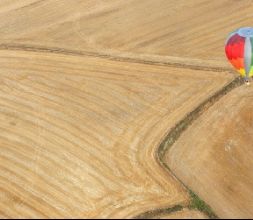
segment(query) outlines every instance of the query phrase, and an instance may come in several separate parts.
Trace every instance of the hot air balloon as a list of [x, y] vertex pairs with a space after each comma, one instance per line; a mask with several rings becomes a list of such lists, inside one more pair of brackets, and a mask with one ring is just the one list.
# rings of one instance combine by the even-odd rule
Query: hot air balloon
[[240, 28], [233, 32], [229, 35], [226, 41], [225, 48], [226, 55], [228, 59], [230, 62], [245, 80], [246, 83], [249, 83], [249, 79], [253, 76], [253, 28], [251, 27], [242, 27], [244, 28]]

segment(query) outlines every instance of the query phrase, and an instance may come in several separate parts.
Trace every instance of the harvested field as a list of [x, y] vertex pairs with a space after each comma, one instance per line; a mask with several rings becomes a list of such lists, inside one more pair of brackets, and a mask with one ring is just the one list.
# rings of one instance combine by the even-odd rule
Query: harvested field
[[80, 0], [71, 1], [67, 0], [54, 1], [46, 0], [42, 1], [34, 0], [15, 0], [11, 1], [5, 0], [0, 3], [0, 31], [1, 44], [19, 44], [34, 45], [46, 47], [68, 48], [72, 50], [90, 51], [102, 54], [115, 54], [118, 56], [131, 55], [138, 58], [140, 54], [153, 56], [153, 59], [172, 60], [176, 57], [182, 58], [189, 58], [192, 63], [201, 63], [200, 60], [212, 60], [213, 65], [229, 67], [224, 56], [224, 42], [228, 33], [241, 26], [248, 26], [252, 25], [253, 13], [252, 15], [253, 6], [252, 2], [247, 0], [243, 1], [225, 0], [221, 1], [197, 0], [155, 0], [127, 0], [112, 0], [108, 1]]
[[252, 170], [253, 164], [252, 159], [253, 155], [252, 146], [253, 141], [252, 136], [253, 133], [252, 126], [253, 121], [252, 112], [253, 107], [252, 102], [252, 97], [253, 87], [245, 85], [235, 89], [230, 93], [225, 96], [197, 120], [194, 123], [178, 140], [167, 153], [167, 158], [168, 164], [175, 174], [188, 186], [210, 205], [220, 218], [251, 218], [253, 214], [253, 179]]
[[159, 219], [208, 219], [204, 214], [200, 212], [195, 210], [183, 209], [184, 210], [180, 211], [167, 215], [164, 215], [157, 218]]
[[3, 216], [20, 217], [132, 217], [147, 210], [188, 202], [188, 197], [184, 190], [155, 160], [156, 148], [168, 130], [184, 115], [201, 101], [228, 82], [233, 76], [224, 72], [221, 78], [220, 73], [190, 70], [183, 70], [167, 67], [143, 64], [137, 64], [115, 61], [109, 61], [105, 59], [47, 53], [12, 51], [0, 51], [0, 58], [1, 66], [0, 70], [1, 82], [0, 102], [1, 108], [0, 134], [1, 160], [0, 179], [1, 199], [0, 212]]
[[[171, 131], [177, 133], [175, 126], [208, 98], [220, 91], [235, 78], [224, 56], [224, 43], [227, 33], [240, 26], [250, 26], [253, 18], [251, 1], [165, 0], [74, 0], [1, 0], [0, 5], [0, 183], [0, 217], [24, 218], [128, 218], [140, 216], [146, 213], [157, 213], [161, 210], [173, 210], [173, 207], [182, 207], [179, 211], [172, 212], [160, 217], [201, 217], [202, 213], [190, 209], [191, 197], [184, 185], [188, 186], [188, 182], [177, 181], [177, 176], [170, 172], [159, 158], [159, 146], [166, 142], [165, 138]], [[179, 145], [174, 145], [171, 155], [163, 150], [169, 162], [175, 164], [185, 159], [194, 164], [193, 158], [179, 158], [175, 148]], [[222, 200], [222, 204], [229, 205], [222, 211], [214, 208], [220, 216], [227, 216], [231, 204], [226, 200]], [[232, 210], [235, 216], [251, 214], [246, 206], [245, 211]], [[234, 207], [240, 203], [236, 194], [230, 193], [230, 199], [234, 200]], [[196, 191], [209, 204], [213, 207], [209, 197]], [[221, 198], [226, 193], [221, 184], [219, 189], [216, 185]], [[249, 187], [246, 177], [240, 184]], [[210, 129], [210, 134], [216, 135], [215, 130]], [[210, 139], [207, 145], [212, 146], [213, 139]], [[182, 168], [179, 164], [176, 174]], [[179, 175], [184, 176], [187, 169]], [[225, 171], [220, 169], [221, 177]]]

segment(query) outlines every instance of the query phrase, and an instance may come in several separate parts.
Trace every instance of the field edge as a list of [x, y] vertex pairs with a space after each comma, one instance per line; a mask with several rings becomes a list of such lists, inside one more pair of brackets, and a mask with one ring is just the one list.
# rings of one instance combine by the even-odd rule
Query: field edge
[[221, 98], [228, 93], [239, 86], [243, 85], [244, 81], [240, 76], [235, 78], [216, 92], [211, 96], [198, 105], [194, 110], [189, 113], [172, 128], [158, 147], [156, 151], [156, 160], [164, 169], [168, 171], [170, 175], [176, 179], [188, 192], [190, 197], [189, 205], [176, 204], [175, 206], [161, 209], [151, 210], [144, 213], [138, 215], [133, 218], [136, 219], [145, 218], [147, 219], [158, 216], [162, 214], [168, 214], [182, 210], [184, 208], [188, 208], [191, 210], [197, 210], [209, 217], [211, 219], [215, 219], [219, 218], [214, 212], [210, 206], [204, 201], [193, 191], [181, 181], [171, 169], [168, 165], [165, 160], [165, 155], [173, 144], [174, 144], [184, 131], [201, 115], [209, 108]]

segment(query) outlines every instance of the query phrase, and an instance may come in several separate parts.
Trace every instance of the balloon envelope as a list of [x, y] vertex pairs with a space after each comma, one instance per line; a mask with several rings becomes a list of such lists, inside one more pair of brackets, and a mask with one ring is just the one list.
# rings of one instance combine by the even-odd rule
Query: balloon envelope
[[253, 75], [253, 28], [249, 27], [243, 27], [231, 33], [228, 37], [226, 42], [225, 49], [226, 55], [228, 59], [235, 68], [241, 75], [242, 77], [247, 78], [252, 77]]

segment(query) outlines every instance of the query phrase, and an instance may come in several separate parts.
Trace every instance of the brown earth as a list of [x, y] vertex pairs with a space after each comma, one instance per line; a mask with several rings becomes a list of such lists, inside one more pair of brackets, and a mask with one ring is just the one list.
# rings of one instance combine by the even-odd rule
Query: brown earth
[[157, 149], [170, 129], [188, 113], [234, 78], [225, 59], [223, 46], [227, 33], [239, 26], [251, 26], [253, 5], [251, 1], [163, 0], [112, 0], [108, 1], [30, 0], [1, 0], [0, 5], [0, 134], [0, 217], [104, 217], [110, 218], [133, 217], [150, 210], [188, 204], [189, 196], [183, 186], [157, 162]]
[[253, 155], [252, 146], [253, 140], [252, 136], [253, 132], [253, 117], [252, 113], [253, 107], [253, 86], [244, 85], [234, 90], [225, 96], [197, 120], [194, 123], [179, 139], [167, 153], [167, 160], [170, 167], [180, 179], [210, 205], [220, 218], [251, 218], [253, 215], [253, 177], [252, 170], [253, 164], [252, 159]]
[[150, 209], [165, 207], [188, 202], [188, 196], [181, 186], [155, 160], [156, 148], [168, 130], [191, 109], [192, 109], [231, 79], [232, 75], [225, 73], [210, 72], [180, 69], [170, 67], [114, 61], [99, 58], [35, 52], [9, 51], [1, 50], [0, 55], [0, 73], [1, 79], [0, 102], [1, 107], [0, 122], [0, 151], [0, 185], [1, 193], [0, 214], [5, 217], [132, 217]]
[[131, 54], [137, 58], [141, 53], [145, 56], [149, 55], [156, 59], [168, 60], [175, 57], [184, 58], [189, 58], [192, 63], [208, 60], [214, 61], [213, 65], [229, 67], [224, 56], [224, 44], [227, 34], [241, 26], [248, 26], [252, 25], [253, 13], [252, 15], [253, 6], [252, 1], [232, 0], [213, 1], [205, 0], [183, 0], [179, 1], [175, 0], [127, 0], [112, 0], [108, 1], [80, 0], [71, 1], [67, 0], [57, 0], [53, 1], [47, 0], [15, 0], [11, 1], [7, 0], [0, 1], [0, 34], [1, 44], [19, 44], [34, 45], [46, 47], [54, 47], [96, 52], [100, 54], [114, 54], [122, 56]]
[[156, 218], [160, 219], [208, 219], [207, 216], [206, 216], [202, 213], [198, 211], [194, 210], [190, 210], [186, 208], [180, 211], [176, 212], [167, 215], [163, 215]]

